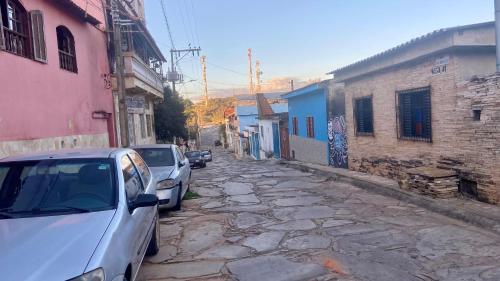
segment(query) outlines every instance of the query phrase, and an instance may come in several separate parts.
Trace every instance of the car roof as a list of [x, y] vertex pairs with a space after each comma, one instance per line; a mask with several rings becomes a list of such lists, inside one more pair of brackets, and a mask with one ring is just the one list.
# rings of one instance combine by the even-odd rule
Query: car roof
[[131, 147], [131, 149], [143, 149], [164, 148], [170, 148], [176, 145], [172, 144], [148, 144], [146, 145], [139, 145]]
[[65, 149], [53, 151], [36, 152], [12, 156], [6, 158], [0, 159], [0, 164], [1, 162], [24, 161], [36, 160], [53, 159], [63, 159], [86, 158], [111, 158], [113, 155], [122, 151], [130, 151], [130, 149], [120, 148], [86, 148], [82, 149]]

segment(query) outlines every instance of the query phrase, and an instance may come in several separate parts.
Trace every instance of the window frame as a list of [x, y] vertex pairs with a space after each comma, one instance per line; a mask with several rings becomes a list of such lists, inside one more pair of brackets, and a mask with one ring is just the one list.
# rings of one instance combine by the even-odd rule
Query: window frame
[[[396, 122], [397, 136], [399, 140], [421, 142], [433, 143], [432, 116], [432, 90], [430, 85], [425, 87], [415, 88], [397, 91], [395, 93]], [[406, 136], [403, 131], [404, 129], [403, 119], [401, 115], [403, 109], [401, 105], [402, 100], [401, 99], [401, 95], [415, 95], [418, 94], [423, 94], [428, 96], [423, 98], [425, 102], [426, 97], [428, 100], [428, 109], [427, 107], [428, 115], [428, 125], [429, 135], [428, 137], [412, 136]], [[426, 126], [424, 120], [423, 123], [422, 129], [424, 131]], [[427, 117], [424, 114], [423, 118]], [[426, 105], [424, 103], [423, 107]], [[413, 119], [413, 114], [411, 118]]]
[[[33, 59], [32, 50], [31, 30], [30, 23], [30, 14], [19, 0], [7, 0], [3, 1], [0, 1], [0, 33], [2, 33], [0, 45], [0, 49], [12, 54], [30, 59]], [[17, 30], [9, 28], [9, 23], [10, 19], [8, 10], [9, 4], [13, 6], [18, 10], [18, 14], [23, 18], [19, 19], [13, 19], [14, 23], [19, 23], [22, 28], [22, 33]], [[15, 51], [10, 47], [15, 40], [19, 41], [23, 44], [22, 52]], [[17, 39], [7, 39], [11, 36], [17, 37]], [[5, 21], [6, 25], [4, 25], [4, 21]], [[5, 20], [2, 19], [5, 17]], [[8, 32], [9, 36], [7, 36]]]
[[141, 133], [141, 138], [143, 139], [147, 138], [146, 125], [145, 114], [139, 114], [140, 129]]
[[298, 118], [296, 117], [292, 117], [292, 135], [298, 136], [299, 132], [298, 123]]
[[147, 133], [147, 137], [152, 137], [152, 121], [151, 117], [152, 118], [151, 114], [146, 114], [146, 125]]
[[[76, 43], [73, 35], [69, 28], [63, 25], [56, 26], [56, 36], [58, 52], [60, 69], [77, 74], [78, 72], [78, 68], [76, 50]], [[60, 40], [67, 40], [68, 44], [68, 50], [62, 50], [60, 47]], [[68, 67], [63, 64], [65, 59], [70, 61], [65, 62], [72, 65], [72, 67]], [[65, 36], [64, 38], [60, 38], [60, 35]]]
[[314, 123], [314, 117], [312, 116], [307, 116], [306, 119], [306, 125], [307, 137], [310, 138], [315, 138]]
[[[367, 95], [369, 96], [365, 96], [357, 97], [353, 98], [353, 114], [355, 135], [358, 136], [374, 136], [375, 129], [374, 122], [373, 101], [373, 95]], [[371, 108], [370, 111], [370, 116], [369, 116], [371, 124], [371, 131], [363, 130], [365, 131], [360, 131], [359, 128], [359, 123], [358, 125], [359, 117], [358, 115], [359, 111], [359, 106], [358, 102], [362, 102], [368, 100]], [[363, 114], [362, 118], [364, 118], [368, 117]], [[365, 111], [360, 112], [364, 114]]]

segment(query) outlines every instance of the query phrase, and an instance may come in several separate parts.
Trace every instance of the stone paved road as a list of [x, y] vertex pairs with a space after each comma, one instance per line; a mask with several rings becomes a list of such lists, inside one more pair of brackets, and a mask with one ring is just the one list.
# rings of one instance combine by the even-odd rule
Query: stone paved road
[[194, 171], [195, 179], [191, 188], [203, 197], [183, 202], [183, 211], [163, 215], [161, 221], [162, 249], [156, 257], [145, 259], [138, 280], [208, 280], [274, 281], [313, 280], [378, 280], [382, 281], [401, 280], [500, 281], [500, 237], [496, 235], [451, 219], [430, 212], [416, 206], [368, 192], [351, 185], [284, 167], [272, 162], [239, 161], [218, 149], [214, 154], [214, 162], [208, 164], [208, 168]]

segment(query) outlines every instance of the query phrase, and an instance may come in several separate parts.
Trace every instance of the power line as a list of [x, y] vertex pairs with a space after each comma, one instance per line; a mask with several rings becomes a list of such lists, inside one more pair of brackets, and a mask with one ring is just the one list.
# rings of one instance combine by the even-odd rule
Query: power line
[[208, 64], [217, 68], [219, 68], [236, 74], [241, 75], [246, 77], [248, 75], [243, 73], [229, 68], [215, 64], [207, 61], [207, 65]]
[[176, 49], [175, 48], [175, 46], [171, 31], [165, 6], [164, 1], [165, 0], [159, 0], [161, 5], [162, 11], [164, 18], [168, 33], [172, 48]]

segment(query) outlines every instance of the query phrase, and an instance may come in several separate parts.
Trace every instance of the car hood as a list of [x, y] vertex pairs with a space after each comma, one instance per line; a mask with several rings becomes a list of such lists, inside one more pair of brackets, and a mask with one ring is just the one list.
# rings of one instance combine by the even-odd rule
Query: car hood
[[152, 167], [150, 168], [154, 177], [155, 177], [157, 181], [161, 181], [169, 178], [173, 171], [174, 171], [174, 167], [172, 166], [165, 166], [161, 167]]
[[2, 280], [65, 280], [82, 275], [90, 259], [104, 233], [115, 213], [115, 210], [77, 214], [0, 220], [0, 271], [3, 275]]

